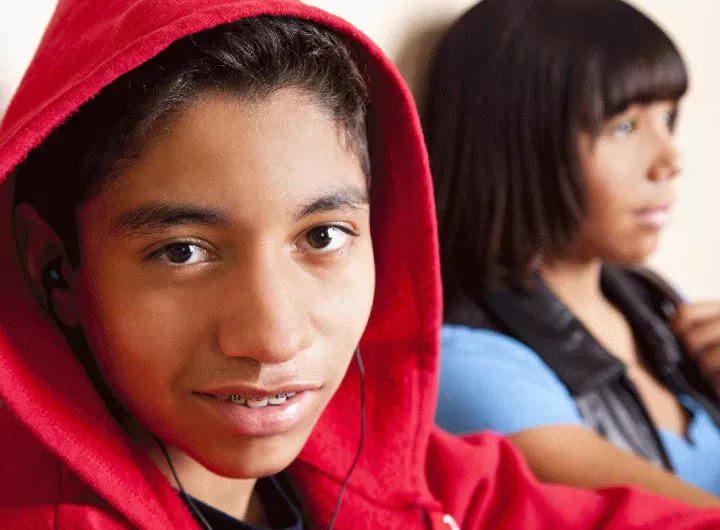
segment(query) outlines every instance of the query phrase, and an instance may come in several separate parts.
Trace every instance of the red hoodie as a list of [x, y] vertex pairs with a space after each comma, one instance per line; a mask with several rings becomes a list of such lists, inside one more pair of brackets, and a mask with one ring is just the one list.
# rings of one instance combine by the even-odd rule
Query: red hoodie
[[[462, 529], [600, 529], [641, 528], [720, 529], [720, 511], [702, 511], [627, 488], [593, 492], [538, 484], [514, 449], [496, 435], [482, 435], [460, 440], [433, 427], [441, 303], [434, 211], [426, 155], [413, 101], [397, 72], [376, 46], [349, 24], [316, 9], [295, 2], [223, 0], [61, 0], [36, 56], [6, 114], [0, 133], [0, 244], [6, 258], [0, 263], [0, 460], [0, 528], [45, 529], [113, 528], [180, 529], [197, 528], [192, 517], [161, 472], [128, 441], [107, 410], [78, 362], [50, 321], [41, 314], [23, 280], [12, 235], [11, 212], [13, 179], [6, 176], [48, 133], [101, 88], [153, 56], [179, 38], [236, 19], [262, 14], [299, 16], [333, 27], [353, 42], [370, 84], [369, 130], [373, 171], [373, 233], [376, 250], [377, 286], [373, 314], [361, 344], [366, 367], [367, 427], [364, 450], [347, 491], [336, 529], [454, 529], [452, 517]], [[357, 371], [352, 369], [289, 473], [311, 528], [326, 528], [357, 447], [359, 426]]]

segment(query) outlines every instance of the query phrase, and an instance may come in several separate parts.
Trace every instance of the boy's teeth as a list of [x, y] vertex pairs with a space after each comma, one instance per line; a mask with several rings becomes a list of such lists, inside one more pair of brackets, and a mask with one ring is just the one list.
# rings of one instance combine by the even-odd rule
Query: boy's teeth
[[240, 405], [244, 405], [247, 403], [247, 399], [244, 397], [237, 395], [232, 395], [229, 397], [229, 401], [236, 404]]
[[259, 398], [248, 398], [247, 401], [247, 406], [251, 408], [260, 408], [264, 407], [268, 405], [269, 399], [266, 397], [263, 397]]
[[280, 405], [284, 403], [286, 403], [285, 402], [287, 398], [286, 394], [277, 394], [279, 395], [268, 398], [268, 401], [270, 405]]
[[246, 406], [252, 408], [261, 408], [270, 405], [281, 405], [285, 403], [287, 399], [290, 399], [297, 394], [293, 392], [291, 393], [284, 393], [269, 397], [249, 398], [238, 395], [214, 395], [216, 398], [228, 401], [235, 404]]

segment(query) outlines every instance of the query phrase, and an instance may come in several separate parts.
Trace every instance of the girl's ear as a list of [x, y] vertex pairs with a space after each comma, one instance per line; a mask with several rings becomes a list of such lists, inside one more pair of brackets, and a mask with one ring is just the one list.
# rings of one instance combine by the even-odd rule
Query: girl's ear
[[34, 207], [26, 203], [16, 206], [13, 213], [14, 233], [23, 270], [30, 289], [38, 303], [46, 314], [53, 315], [58, 322], [67, 327], [73, 327], [78, 324], [79, 318], [74, 288], [76, 272], [68, 260], [64, 245], [55, 232], [39, 215]]

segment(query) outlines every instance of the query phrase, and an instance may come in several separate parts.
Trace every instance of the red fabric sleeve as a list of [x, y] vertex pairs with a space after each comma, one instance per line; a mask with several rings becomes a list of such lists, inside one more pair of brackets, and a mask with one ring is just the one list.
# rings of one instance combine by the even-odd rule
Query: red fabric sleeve
[[633, 487], [621, 487], [598, 490], [583, 490], [565, 486], [542, 484], [534, 477], [522, 456], [508, 441], [496, 434], [486, 433], [458, 439], [438, 430], [431, 437], [427, 470], [430, 484], [436, 495], [463, 530], [497, 529], [600, 530], [641, 529], [705, 530], [720, 529], [720, 509], [701, 509], [689, 506], [678, 501], [662, 498]]

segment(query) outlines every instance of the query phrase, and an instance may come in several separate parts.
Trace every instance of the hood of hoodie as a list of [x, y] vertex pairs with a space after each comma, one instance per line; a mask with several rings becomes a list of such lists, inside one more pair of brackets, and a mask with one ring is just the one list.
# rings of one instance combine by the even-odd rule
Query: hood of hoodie
[[[49, 318], [42, 314], [23, 279], [12, 230], [13, 168], [59, 124], [105, 86], [186, 35], [238, 19], [264, 14], [297, 16], [321, 23], [343, 34], [352, 45], [370, 86], [368, 125], [373, 177], [371, 225], [375, 244], [377, 284], [372, 316], [361, 343], [365, 371], [367, 419], [363, 451], [349, 485], [349, 491], [397, 509], [432, 500], [425, 479], [425, 457], [434, 414], [441, 301], [434, 208], [426, 153], [415, 108], [408, 89], [391, 63], [367, 37], [343, 20], [297, 2], [246, 0], [61, 0], [0, 128], [0, 247], [5, 257], [0, 265], [0, 398], [35, 438], [112, 505], [142, 504], [152, 513], [160, 478], [136, 453], [120, 431], [84, 371]], [[300, 496], [308, 482], [307, 469], [326, 477], [328, 502], [336, 497], [358, 448], [360, 424], [358, 370], [354, 362], [336, 396], [332, 399], [296, 464]], [[56, 178], [73, 178], [59, 172]]]

